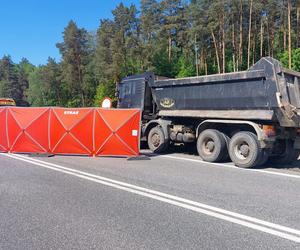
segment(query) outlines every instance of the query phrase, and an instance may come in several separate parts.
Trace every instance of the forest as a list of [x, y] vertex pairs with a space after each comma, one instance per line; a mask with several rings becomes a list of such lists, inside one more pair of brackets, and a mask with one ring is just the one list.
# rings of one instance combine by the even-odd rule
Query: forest
[[158, 75], [174, 78], [230, 72], [246, 70], [262, 57], [271, 56], [281, 61], [285, 67], [300, 71], [300, 0], [193, 0], [189, 1], [175, 0], [141, 0], [139, 8], [134, 5], [126, 6], [121, 3], [112, 11], [113, 19], [101, 19], [97, 31], [90, 31], [78, 26], [72, 19], [62, 31], [62, 42], [55, 44], [61, 55], [59, 62], [50, 57], [45, 65], [33, 65], [25, 57], [18, 63], [12, 61], [10, 55], [4, 55], [0, 60], [0, 97], [7, 97], [15, 99], [18, 105], [27, 106], [56, 106], [73, 107], [98, 106], [105, 95], [114, 98], [115, 86], [124, 76], [151, 71]]

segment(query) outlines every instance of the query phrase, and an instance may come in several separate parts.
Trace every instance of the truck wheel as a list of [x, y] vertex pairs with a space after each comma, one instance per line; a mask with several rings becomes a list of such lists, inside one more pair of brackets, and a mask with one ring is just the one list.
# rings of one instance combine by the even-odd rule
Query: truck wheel
[[197, 143], [197, 150], [199, 154], [204, 161], [211, 162], [217, 162], [223, 159], [224, 155], [227, 151], [226, 142], [225, 138], [222, 133], [217, 130], [209, 129], [207, 129], [202, 132], [198, 138]]
[[153, 128], [152, 128], [149, 133], [148, 136], [148, 145], [150, 150], [154, 153], [160, 153], [165, 152], [169, 145], [169, 142], [165, 137], [164, 133], [161, 127], [157, 126]]
[[263, 161], [263, 153], [261, 149], [256, 135], [250, 132], [237, 132], [231, 139], [229, 145], [229, 154], [231, 159], [236, 166], [243, 168], [249, 168], [257, 166], [260, 162], [261, 161]]
[[298, 149], [294, 149], [293, 146], [293, 141], [291, 140], [279, 140], [281, 141], [277, 141], [276, 151], [275, 156], [271, 156], [270, 158], [270, 162], [274, 164], [289, 164], [297, 160], [299, 156], [300, 152]]

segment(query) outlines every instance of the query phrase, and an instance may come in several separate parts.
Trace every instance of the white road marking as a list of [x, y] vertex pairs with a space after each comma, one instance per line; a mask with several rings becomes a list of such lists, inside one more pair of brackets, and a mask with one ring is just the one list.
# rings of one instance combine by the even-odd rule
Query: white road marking
[[118, 189], [163, 202], [200, 213], [250, 228], [286, 239], [300, 243], [300, 230], [294, 229], [251, 217], [215, 207], [176, 196], [145, 188], [119, 181], [81, 171], [61, 166], [60, 165], [29, 158], [21, 155], [1, 154], [1, 155], [26, 162], [35, 165], [56, 171], [81, 178], [87, 180]]
[[167, 155], [161, 155], [158, 157], [168, 158], [177, 160], [194, 162], [199, 163], [203, 163], [211, 165], [221, 167], [219, 166], [224, 167], [238, 170], [242, 170], [246, 171], [263, 173], [268, 174], [281, 176], [293, 178], [300, 179], [300, 175], [296, 175], [292, 174], [282, 173], [271, 171], [258, 169], [254, 169], [240, 168], [232, 165], [220, 163], [216, 163], [206, 162], [202, 160], [193, 159], [182, 157]]

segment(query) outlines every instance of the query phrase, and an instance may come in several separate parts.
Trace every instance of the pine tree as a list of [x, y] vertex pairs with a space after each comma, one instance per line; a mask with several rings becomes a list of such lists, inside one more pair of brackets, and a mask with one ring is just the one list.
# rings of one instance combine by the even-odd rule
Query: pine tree
[[10, 56], [4, 56], [0, 61], [0, 96], [9, 98], [13, 98], [16, 102], [17, 104], [21, 104], [23, 97], [23, 90], [18, 81], [18, 74], [16, 65], [11, 60]]
[[29, 75], [33, 72], [34, 68], [34, 64], [33, 66], [26, 58], [22, 58], [21, 62], [17, 65], [17, 71], [18, 83], [20, 90], [20, 100], [18, 101], [18, 105], [23, 106], [29, 106], [26, 93], [29, 87]]
[[50, 106], [59, 106], [65, 104], [67, 104], [67, 100], [65, 100], [65, 90], [63, 90], [63, 88], [60, 77], [61, 71], [60, 66], [53, 58], [49, 57], [48, 60], [47, 64], [42, 68], [42, 80], [44, 84], [45, 88], [45, 94], [47, 97], [48, 102]]
[[78, 28], [74, 21], [70, 21], [68, 25], [65, 29], [63, 33], [63, 42], [57, 44], [57, 48], [58, 48], [62, 56], [62, 80], [67, 86], [69, 93], [69, 98], [71, 100], [68, 105], [73, 106], [85, 106], [87, 102], [87, 98], [85, 88], [84, 76], [85, 72], [85, 68], [88, 63], [88, 56], [90, 52], [88, 44], [88, 32], [84, 29]]
[[140, 18], [142, 42], [141, 43], [141, 55], [142, 63], [141, 67], [143, 71], [150, 70], [154, 70], [155, 68], [153, 64], [154, 56], [154, 52], [159, 47], [157, 43], [159, 39], [159, 33], [162, 15], [161, 10], [159, 4], [156, 0], [141, 0], [141, 14]]
[[29, 78], [29, 87], [27, 91], [27, 99], [30, 105], [33, 106], [46, 106], [51, 103], [52, 100], [48, 99], [49, 97], [47, 96], [45, 84], [43, 77], [43, 67], [45, 66], [41, 66], [34, 68], [34, 70], [30, 73]]
[[95, 106], [99, 106], [102, 101], [104, 97], [109, 97], [112, 99], [114, 98], [115, 82], [114, 72], [113, 65], [113, 57], [112, 44], [114, 37], [115, 31], [115, 27], [114, 22], [107, 19], [101, 21], [100, 26], [97, 32], [97, 44], [95, 54], [95, 63], [94, 68], [96, 77], [97, 85], [96, 93], [94, 103]]

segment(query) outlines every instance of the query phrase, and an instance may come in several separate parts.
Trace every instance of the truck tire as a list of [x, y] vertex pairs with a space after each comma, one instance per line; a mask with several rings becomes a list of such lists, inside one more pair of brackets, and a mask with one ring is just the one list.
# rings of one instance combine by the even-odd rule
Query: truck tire
[[236, 166], [243, 168], [249, 168], [257, 166], [261, 162], [259, 161], [263, 162], [264, 158], [262, 149], [260, 147], [259, 143], [255, 134], [245, 131], [247, 132], [239, 132], [234, 135], [231, 139], [229, 145], [229, 154], [231, 159]]
[[169, 140], [165, 139], [165, 136], [163, 131], [161, 127], [160, 126], [156, 126], [151, 129], [148, 135], [148, 141], [147, 139], [149, 149], [154, 153], [161, 153], [165, 152], [169, 145]]
[[230, 158], [228, 150], [230, 141], [230, 137], [225, 134], [221, 132], [220, 132], [223, 136], [225, 138], [226, 146], [226, 150], [224, 150], [223, 156], [221, 160], [219, 161], [223, 162], [227, 162], [230, 161]]
[[289, 164], [297, 160], [299, 156], [300, 152], [298, 149], [294, 149], [293, 146], [293, 141], [291, 140], [281, 140], [280, 142], [282, 147], [281, 152], [275, 152], [278, 153], [274, 156], [270, 157], [270, 163], [277, 164]]
[[197, 150], [200, 156], [204, 161], [211, 162], [216, 162], [221, 161], [224, 157], [224, 156], [227, 151], [226, 140], [223, 134], [217, 130], [212, 129], [208, 129], [201, 132], [201, 133], [198, 138], [197, 143]]

